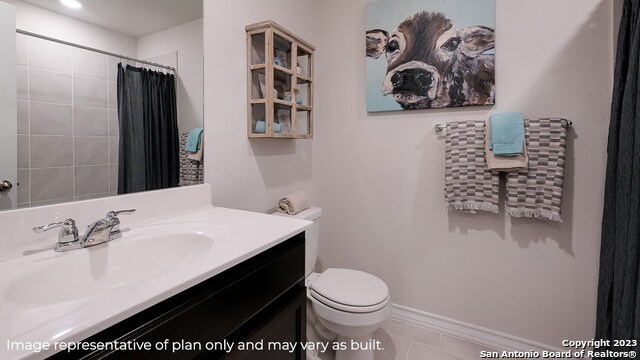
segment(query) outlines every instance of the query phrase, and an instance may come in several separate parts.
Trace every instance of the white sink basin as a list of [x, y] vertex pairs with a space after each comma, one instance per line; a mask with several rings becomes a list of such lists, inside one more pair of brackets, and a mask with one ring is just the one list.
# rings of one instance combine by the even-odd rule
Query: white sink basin
[[212, 250], [216, 239], [230, 238], [230, 231], [225, 227], [208, 223], [176, 223], [147, 226], [130, 231], [123, 231], [123, 237], [101, 245], [68, 252], [42, 261], [36, 266], [14, 277], [7, 285], [3, 294], [6, 300], [26, 306], [36, 306], [51, 305], [91, 297], [99, 296], [103, 293], [161, 277], [197, 261]]

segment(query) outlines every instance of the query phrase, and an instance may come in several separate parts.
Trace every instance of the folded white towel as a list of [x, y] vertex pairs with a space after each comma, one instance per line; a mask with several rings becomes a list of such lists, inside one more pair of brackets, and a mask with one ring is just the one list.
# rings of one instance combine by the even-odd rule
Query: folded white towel
[[293, 193], [286, 196], [280, 200], [279, 199], [277, 210], [280, 212], [286, 213], [290, 215], [294, 215], [310, 207], [308, 193], [305, 191], [298, 191]]

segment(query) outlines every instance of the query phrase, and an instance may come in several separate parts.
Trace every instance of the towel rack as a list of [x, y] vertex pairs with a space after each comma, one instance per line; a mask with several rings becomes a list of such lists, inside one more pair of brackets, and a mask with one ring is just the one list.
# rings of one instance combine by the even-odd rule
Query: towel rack
[[[439, 133], [440, 132], [444, 130], [448, 125], [449, 124], [446, 124], [444, 125], [439, 123], [434, 126], [435, 132]], [[565, 123], [565, 127], [568, 128], [572, 127], [573, 123], [572, 121], [564, 119], [561, 120]]]

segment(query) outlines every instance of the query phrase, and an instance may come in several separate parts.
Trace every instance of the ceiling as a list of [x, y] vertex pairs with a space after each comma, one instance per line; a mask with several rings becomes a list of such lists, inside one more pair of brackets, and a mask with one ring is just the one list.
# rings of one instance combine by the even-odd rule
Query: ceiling
[[202, 0], [79, 0], [84, 6], [80, 9], [72, 9], [63, 5], [57, 0], [21, 0], [23, 1], [58, 13], [91, 23], [137, 38], [179, 25], [202, 17]]

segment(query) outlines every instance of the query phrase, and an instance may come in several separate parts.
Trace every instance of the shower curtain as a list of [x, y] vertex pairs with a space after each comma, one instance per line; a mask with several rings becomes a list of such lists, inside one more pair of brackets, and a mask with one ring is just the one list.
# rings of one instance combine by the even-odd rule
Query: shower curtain
[[119, 64], [117, 90], [119, 123], [120, 127], [119, 152], [118, 194], [124, 194], [179, 186], [179, 146], [175, 82], [175, 76], [132, 66]]
[[[615, 347], [612, 340], [633, 340], [640, 341], [640, 294], [638, 286], [640, 247], [640, 117], [639, 110], [640, 80], [639, 75], [640, 55], [640, 35], [639, 0], [625, 0], [618, 38], [612, 106], [608, 145], [608, 156], [601, 241], [601, 251], [596, 333], [596, 339], [611, 340], [610, 346], [602, 346], [599, 350], [638, 351], [640, 347], [632, 343], [625, 347]], [[616, 358], [615, 353], [602, 358]]]

